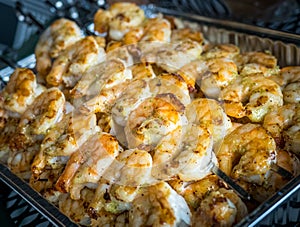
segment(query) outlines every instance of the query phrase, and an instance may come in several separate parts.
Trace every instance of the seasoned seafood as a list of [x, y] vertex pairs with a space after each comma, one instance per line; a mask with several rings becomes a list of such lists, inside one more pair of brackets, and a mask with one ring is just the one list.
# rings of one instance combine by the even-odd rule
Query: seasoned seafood
[[253, 122], [261, 122], [266, 114], [274, 107], [283, 105], [283, 97], [281, 89], [279, 85], [275, 82], [267, 78], [260, 74], [252, 74], [246, 77], [238, 76], [231, 84], [226, 87], [221, 91], [220, 98], [224, 102], [225, 111], [229, 116], [237, 118], [247, 117]]
[[8, 165], [13, 172], [18, 174], [25, 173], [27, 180], [32, 173], [28, 174], [30, 171], [30, 166], [33, 159], [37, 152], [39, 151], [42, 138], [46, 134], [47, 130], [58, 122], [62, 119], [65, 107], [65, 98], [62, 92], [57, 88], [50, 88], [37, 97], [34, 101], [26, 110], [21, 116], [17, 127], [15, 132], [11, 138], [9, 145], [10, 150], [8, 159], [7, 161]]
[[274, 56], [269, 53], [259, 52], [246, 52], [248, 53], [243, 53], [235, 57], [235, 61], [238, 66], [240, 71], [242, 75], [256, 73], [261, 73], [265, 76], [268, 77], [272, 75], [277, 75], [275, 74], [279, 73], [279, 69], [277, 66], [277, 60]]
[[36, 155], [31, 167], [34, 178], [39, 178], [39, 176], [46, 168], [56, 169], [61, 168], [65, 165], [68, 160], [69, 156], [74, 152], [92, 135], [101, 129], [97, 126], [96, 117], [94, 114], [88, 115], [77, 114], [73, 113], [69, 113], [58, 123], [54, 126], [49, 129], [42, 143], [39, 153]]
[[299, 154], [300, 134], [300, 104], [287, 104], [273, 110], [266, 115], [264, 119], [263, 125], [268, 131], [275, 139], [279, 147], [284, 147], [288, 151], [295, 152], [293, 153]]
[[105, 53], [103, 48], [99, 46], [96, 40], [93, 36], [87, 36], [67, 48], [55, 59], [52, 67], [46, 78], [47, 83], [52, 86], [58, 86], [63, 84], [66, 87], [74, 87], [81, 76], [88, 68], [101, 62], [105, 60]]
[[14, 72], [10, 77], [9, 81], [5, 88], [1, 92], [1, 99], [3, 99], [3, 108], [8, 111], [9, 111], [10, 115], [17, 115], [18, 117], [23, 114], [30, 104], [34, 101], [36, 97], [40, 95], [45, 89], [42, 85], [38, 84], [36, 80], [36, 77], [32, 70], [24, 68], [17, 68]]
[[152, 174], [156, 179], [163, 180], [169, 180], [178, 178], [184, 181], [192, 181], [201, 179], [210, 173], [210, 170], [213, 164], [216, 164], [216, 160], [215, 155], [212, 151], [212, 139], [210, 134], [206, 129], [199, 126], [199, 125], [190, 124], [183, 127], [179, 127], [169, 133], [164, 137], [161, 140], [153, 151], [153, 167]]
[[127, 123], [124, 129], [129, 149], [130, 148], [138, 147], [150, 150], [157, 145], [161, 138], [167, 134], [175, 129], [175, 128], [184, 124], [184, 119], [182, 105], [174, 95], [163, 94], [155, 97], [146, 99], [136, 108], [129, 114]]
[[8, 118], [8, 116], [7, 115], [4, 119], [5, 124], [1, 127], [0, 136], [0, 163], [6, 164], [9, 156], [9, 152], [11, 151], [10, 146], [10, 141], [13, 137], [15, 132], [16, 132], [19, 121], [19, 118]]
[[[289, 180], [288, 178], [285, 178], [280, 175], [274, 171], [270, 171], [269, 176], [267, 181], [266, 181], [261, 185], [254, 184], [244, 181], [239, 181], [238, 179], [238, 183], [254, 197], [257, 201], [262, 202], [269, 198], [269, 197], [273, 195], [285, 185]], [[300, 173], [299, 169], [300, 165], [300, 162], [298, 157], [293, 154], [284, 150], [278, 150], [277, 153], [276, 157], [277, 161], [277, 165], [278, 165], [288, 171], [294, 176], [298, 176]]]
[[133, 205], [129, 212], [129, 225], [132, 226], [150, 225], [151, 226], [161, 226], [162, 222], [166, 226], [189, 225], [191, 222], [191, 214], [188, 206], [185, 201], [183, 197], [177, 194], [168, 184], [164, 182], [159, 183], [148, 187], [143, 188], [142, 192], [136, 198], [133, 202]]
[[240, 198], [232, 190], [228, 190], [224, 188], [220, 188], [220, 189], [216, 191], [212, 191], [205, 196], [196, 212], [192, 221], [192, 226], [207, 226], [207, 227], [216, 225], [225, 226], [232, 226], [242, 220], [242, 218], [246, 216], [248, 212], [246, 206]]
[[208, 68], [208, 70], [204, 72], [203, 72], [202, 76], [200, 73], [200, 78], [196, 79], [200, 81], [200, 87], [203, 93], [208, 97], [217, 99], [219, 96], [222, 89], [226, 87], [238, 76], [237, 67], [235, 63], [231, 60], [224, 58], [217, 58], [215, 59], [210, 59], [206, 61], [206, 64]]
[[172, 94], [185, 106], [189, 104], [191, 100], [189, 93], [188, 87], [186, 83], [181, 77], [176, 74], [170, 73], [161, 73], [151, 80], [149, 82], [150, 90], [153, 95], [167, 94], [170, 93]]
[[199, 207], [201, 202], [207, 194], [213, 191], [217, 191], [221, 186], [219, 180], [219, 178], [215, 175], [210, 174], [200, 180], [199, 180], [192, 182], [186, 182], [178, 179], [172, 180], [168, 182], [173, 189], [178, 193], [183, 196], [191, 210], [193, 213]]
[[249, 123], [236, 128], [236, 129], [226, 136], [218, 149], [216, 155], [218, 159], [220, 169], [230, 176], [232, 176], [236, 179], [240, 179], [252, 183], [260, 185], [268, 178], [272, 163], [276, 163], [276, 145], [275, 141], [262, 126]]
[[143, 59], [150, 62], [154, 62], [163, 69], [169, 72], [175, 72], [185, 65], [197, 59], [199, 59], [202, 52], [202, 47], [198, 42], [188, 39], [176, 43], [173, 45], [167, 44], [166, 47], [163, 43], [161, 49], [156, 52], [152, 52], [144, 54]]
[[166, 42], [170, 42], [171, 36], [171, 25], [169, 21], [163, 18], [158, 18], [152, 18], [146, 21], [146, 23], [144, 27], [144, 33], [140, 41], [143, 43], [150, 42], [162, 42], [162, 43]]
[[110, 112], [111, 108], [115, 101], [122, 93], [126, 88], [129, 81], [132, 77], [132, 73], [126, 66], [124, 62], [119, 59], [112, 60], [105, 62], [94, 67], [86, 72], [81, 79], [71, 91], [71, 95], [74, 97], [73, 104], [83, 112], [89, 112], [93, 113], [102, 112]]
[[[115, 196], [125, 201], [132, 200], [122, 196], [126, 193], [121, 194], [121, 186], [125, 187], [123, 191], [128, 187], [134, 192], [133, 188], [149, 184], [152, 180], [151, 172], [152, 168], [152, 158], [149, 152], [135, 148], [136, 149], [131, 149], [121, 152], [117, 157], [114, 163], [108, 168], [107, 173], [105, 173], [104, 178], [108, 180], [117, 184], [118, 190], [115, 190]], [[127, 197], [129, 194], [127, 191]], [[114, 173], [115, 175], [111, 174]]]
[[52, 23], [43, 33], [40, 38], [35, 48], [36, 64], [36, 68], [38, 73], [41, 77], [41, 81], [43, 82], [44, 77], [48, 74], [52, 66], [52, 59], [57, 58], [63, 50], [77, 41], [83, 37], [82, 31], [75, 22], [64, 18], [61, 18]]
[[225, 136], [228, 132], [232, 126], [231, 120], [228, 117], [220, 104], [216, 100], [203, 98], [195, 99], [186, 107], [186, 115], [189, 122], [194, 124], [199, 125], [207, 129], [211, 133], [213, 140], [214, 144], [220, 142]]
[[300, 67], [298, 66], [291, 66], [289, 67], [285, 67], [281, 69], [280, 78], [281, 79], [283, 80], [283, 87], [284, 85], [283, 92], [283, 98], [286, 103], [300, 103], [300, 93], [299, 89], [300, 83]]
[[[179, 108], [183, 108], [182, 104], [186, 105], [190, 102], [190, 98], [187, 85], [181, 78], [175, 74], [163, 73], [155, 77], [151, 72], [148, 77], [144, 79], [133, 80], [126, 88], [116, 100], [111, 110], [114, 124], [113, 125], [113, 132], [117, 137], [122, 144], [127, 144], [127, 140], [125, 135], [124, 128], [126, 126], [130, 113], [140, 105], [145, 99], [153, 97], [157, 95], [164, 96], [168, 99], [170, 98], [171, 103], [175, 102], [175, 105]], [[139, 109], [143, 112], [148, 111], [145, 109]], [[132, 75], [136, 77], [138, 75], [134, 74]], [[169, 94], [172, 93], [172, 98]], [[133, 70], [132, 73], [136, 73]]]
[[140, 192], [143, 186], [147, 185], [151, 182], [155, 182], [151, 178], [152, 158], [150, 154], [146, 151], [138, 149], [130, 149], [120, 153], [110, 167], [105, 172], [97, 187], [95, 195], [89, 206], [88, 211], [91, 216], [96, 219], [100, 217], [103, 212], [109, 212], [115, 214], [119, 214], [130, 209], [131, 203]]
[[283, 90], [283, 98], [285, 103], [300, 103], [300, 93], [299, 89], [300, 85], [300, 81], [298, 82], [292, 83], [287, 85]]
[[[107, 216], [113, 219], [110, 221], [114, 222], [117, 215], [118, 215], [129, 210], [131, 206], [131, 203], [127, 202], [126, 200], [124, 201], [116, 197], [114, 191], [118, 189], [114, 189], [112, 188], [116, 185], [113, 185], [108, 181], [102, 179], [98, 184], [98, 185], [90, 204], [89, 205], [87, 211], [92, 218], [96, 220], [101, 219], [105, 222], [109, 220], [107, 220], [103, 219], [104, 217], [102, 216]], [[133, 199], [136, 195], [136, 191], [135, 188], [130, 188], [127, 192], [127, 199], [133, 196]], [[117, 185], [116, 187], [118, 188], [122, 187]], [[129, 190], [132, 189], [134, 190]]]
[[20, 119], [19, 127], [22, 132], [38, 135], [40, 134], [45, 135], [48, 129], [62, 119], [65, 109], [65, 97], [63, 93], [57, 88], [50, 88], [37, 97], [34, 101], [26, 110], [21, 116]]
[[198, 42], [199, 44], [203, 44], [204, 43], [204, 39], [203, 35], [200, 31], [194, 30], [190, 28], [180, 28], [172, 30], [171, 37], [171, 42], [174, 43], [179, 42], [183, 40], [187, 39]]
[[116, 3], [112, 4], [108, 10], [99, 9], [96, 13], [94, 17], [94, 22], [95, 28], [94, 26], [95, 31], [101, 33], [108, 32], [110, 38], [115, 39], [113, 40], [118, 40], [122, 39], [125, 34], [132, 28], [134, 28], [142, 24], [145, 18], [144, 11], [135, 4], [131, 3], [124, 2], [122, 3]]
[[202, 55], [204, 59], [210, 59], [223, 58], [232, 59], [240, 53], [240, 49], [236, 46], [232, 44], [208, 44], [204, 46], [204, 51], [203, 55]]
[[90, 203], [92, 199], [94, 194], [94, 190], [93, 190], [86, 188], [85, 189], [81, 191], [81, 193], [80, 200], [72, 200], [68, 194], [63, 194], [59, 196], [59, 200], [58, 205], [59, 209], [66, 215], [70, 217], [76, 222], [84, 226], [88, 226], [90, 223], [90, 219], [87, 212], [86, 211], [86, 205]]
[[58, 180], [56, 184], [57, 189], [62, 192], [70, 192], [71, 198], [76, 200], [80, 198], [80, 192], [86, 185], [90, 185], [90, 187], [94, 188], [93, 184], [96, 184], [100, 179], [103, 174], [117, 156], [121, 150], [117, 140], [112, 136], [110, 134], [98, 132], [92, 136], [80, 147], [71, 155], [69, 161], [68, 161], [63, 173]]

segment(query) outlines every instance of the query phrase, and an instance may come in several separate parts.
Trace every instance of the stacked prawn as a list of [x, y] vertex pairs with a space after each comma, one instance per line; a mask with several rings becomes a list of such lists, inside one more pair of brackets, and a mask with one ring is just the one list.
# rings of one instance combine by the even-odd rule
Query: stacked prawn
[[148, 225], [155, 226], [200, 225], [207, 226], [218, 225], [231, 226], [238, 223], [249, 211], [240, 197], [210, 171], [213, 165], [217, 166], [254, 196], [261, 203], [288, 181], [272, 170], [272, 165], [278, 165], [295, 175], [299, 174], [299, 131], [300, 125], [299, 88], [299, 67], [279, 68], [275, 57], [268, 53], [258, 52], [241, 53], [238, 47], [231, 44], [209, 44], [194, 26], [189, 26], [174, 18], [166, 18], [162, 15], [149, 19], [145, 17], [143, 10], [133, 3], [116, 3], [107, 9], [99, 9], [94, 18], [95, 35], [85, 35], [73, 21], [62, 19], [55, 21], [42, 35], [36, 47], [36, 75], [30, 69], [16, 69], [5, 89], [1, 91], [0, 108], [1, 117], [0, 160], [8, 165], [12, 172], [29, 181], [30, 185], [80, 225], [105, 226], [133, 226]]

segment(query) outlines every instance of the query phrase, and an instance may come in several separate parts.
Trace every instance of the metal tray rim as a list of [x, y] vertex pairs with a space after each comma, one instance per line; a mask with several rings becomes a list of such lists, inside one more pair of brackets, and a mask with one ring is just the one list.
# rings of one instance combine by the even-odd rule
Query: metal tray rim
[[258, 36], [265, 37], [275, 38], [282, 40], [289, 41], [300, 46], [300, 35], [282, 31], [276, 30], [271, 29], [243, 23], [235, 21], [222, 19], [212, 18], [195, 14], [192, 14], [165, 8], [159, 7], [153, 4], [149, 4], [144, 6], [145, 9], [151, 11], [184, 18], [191, 20], [195, 20], [196, 22], [200, 22], [218, 26], [218, 27], [222, 27], [228, 30], [241, 31], [239, 32], [250, 33]]
[[[300, 35], [269, 29], [237, 22], [230, 21], [211, 18], [177, 11], [159, 7], [150, 4], [142, 6], [145, 10], [149, 10], [153, 13], [164, 13], [162, 14], [177, 16], [185, 19], [194, 21], [196, 22], [208, 24], [229, 30], [253, 35], [265, 38], [278, 39], [282, 41], [294, 44], [300, 47]], [[56, 207], [46, 200], [38, 193], [31, 188], [27, 183], [23, 181], [14, 174], [5, 166], [0, 163], [0, 180], [2, 181], [17, 193], [53, 224], [56, 226], [78, 226], [63, 214]], [[254, 226], [256, 225], [271, 212], [284, 202], [295, 192], [300, 192], [300, 175], [293, 179], [274, 195], [255, 209], [255, 210], [250, 213], [239, 223], [235, 226]], [[34, 56], [31, 55], [26, 58], [19, 61], [19, 65], [25, 67], [27, 63], [33, 63], [29, 61], [34, 61]], [[3, 75], [7, 74], [13, 68], [7, 67], [0, 70], [0, 76], [3, 80]]]

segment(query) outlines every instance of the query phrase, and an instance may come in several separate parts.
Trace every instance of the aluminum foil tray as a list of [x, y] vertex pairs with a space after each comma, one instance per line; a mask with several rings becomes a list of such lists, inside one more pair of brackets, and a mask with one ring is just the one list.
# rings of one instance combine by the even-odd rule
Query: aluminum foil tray
[[[300, 35], [287, 33], [235, 22], [216, 19], [180, 12], [164, 8], [160, 8], [153, 5], [144, 5], [143, 7], [148, 17], [152, 17], [159, 13], [178, 17], [191, 22], [195, 22], [204, 35], [207, 40], [213, 43], [231, 43], [240, 47], [241, 51], [269, 51], [278, 59], [278, 63], [281, 67], [295, 65], [300, 65]], [[278, 192], [258, 207], [242, 220], [237, 226], [271, 226], [269, 225], [283, 226], [287, 225], [292, 226], [299, 224], [300, 218], [300, 176], [293, 179]], [[53, 226], [77, 226], [69, 218], [64, 215], [54, 206], [47, 201], [27, 184], [16, 176], [4, 165], [0, 163], [0, 181], [8, 186], [40, 214], [50, 222]], [[18, 66], [33, 68], [36, 61], [32, 51], [28, 56], [18, 62]], [[0, 70], [0, 86], [4, 86], [8, 80], [10, 75], [13, 71], [12, 67], [7, 67]]]

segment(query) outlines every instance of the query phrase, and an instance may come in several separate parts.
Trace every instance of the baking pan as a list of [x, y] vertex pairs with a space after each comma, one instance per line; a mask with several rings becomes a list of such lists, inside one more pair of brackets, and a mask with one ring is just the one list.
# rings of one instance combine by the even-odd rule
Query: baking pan
[[[196, 23], [196, 25], [202, 32], [207, 40], [213, 43], [231, 43], [239, 46], [241, 52], [248, 51], [268, 51], [274, 55], [278, 60], [280, 67], [295, 65], [300, 65], [300, 35], [287, 33], [235, 22], [210, 18], [192, 14], [189, 14], [155, 6], [155, 5], [142, 5], [148, 17], [153, 17], [159, 13], [162, 13], [166, 15], [175, 16], [187, 21]], [[297, 176], [270, 198], [259, 206], [241, 221], [237, 226], [254, 226], [264, 223], [267, 225], [272, 225], [277, 224], [281, 225], [294, 224], [298, 223], [300, 219], [300, 176]], [[36, 192], [26, 183], [10, 172], [6, 166], [0, 163], [0, 180], [7, 185], [24, 199], [55, 226], [72, 226], [76, 225], [56, 208]], [[35, 63], [35, 59], [32, 50], [31, 54], [18, 62], [18, 66], [33, 68]], [[0, 78], [3, 86], [8, 80], [10, 74], [14, 71], [10, 66], [0, 70]], [[276, 210], [281, 210], [275, 214]], [[284, 205], [284, 209], [280, 208]]]

